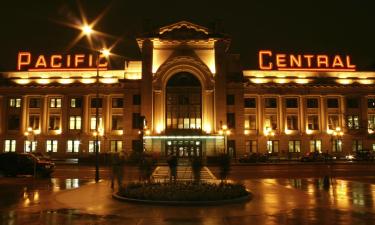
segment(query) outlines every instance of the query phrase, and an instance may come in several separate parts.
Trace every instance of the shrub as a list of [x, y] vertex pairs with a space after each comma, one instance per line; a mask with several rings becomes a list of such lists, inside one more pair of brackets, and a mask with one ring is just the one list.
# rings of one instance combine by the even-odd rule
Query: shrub
[[167, 201], [209, 201], [233, 199], [250, 195], [243, 184], [233, 183], [222, 183], [218, 184], [212, 183], [179, 182], [173, 183], [141, 183], [130, 183], [119, 190], [117, 194], [124, 197], [135, 199], [144, 200]]

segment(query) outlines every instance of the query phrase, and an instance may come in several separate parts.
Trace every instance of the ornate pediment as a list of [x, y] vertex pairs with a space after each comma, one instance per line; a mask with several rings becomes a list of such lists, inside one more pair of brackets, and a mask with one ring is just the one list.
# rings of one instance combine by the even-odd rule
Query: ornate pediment
[[190, 39], [208, 39], [209, 29], [186, 21], [180, 21], [182, 22], [175, 23], [171, 25], [166, 26], [159, 29], [159, 37], [162, 39], [187, 40]]

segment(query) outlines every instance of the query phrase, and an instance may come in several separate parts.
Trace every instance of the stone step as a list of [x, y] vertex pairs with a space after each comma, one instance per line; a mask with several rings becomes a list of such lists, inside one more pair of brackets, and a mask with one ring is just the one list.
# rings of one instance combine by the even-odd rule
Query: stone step
[[[177, 169], [177, 179], [180, 180], [189, 180], [193, 179], [193, 174], [191, 168], [192, 167], [184, 166], [179, 166]], [[169, 179], [169, 168], [166, 166], [159, 166], [154, 170], [153, 174], [153, 178], [157, 180], [164, 180]], [[216, 178], [207, 167], [203, 167], [201, 171], [201, 179], [204, 180], [216, 180]]]

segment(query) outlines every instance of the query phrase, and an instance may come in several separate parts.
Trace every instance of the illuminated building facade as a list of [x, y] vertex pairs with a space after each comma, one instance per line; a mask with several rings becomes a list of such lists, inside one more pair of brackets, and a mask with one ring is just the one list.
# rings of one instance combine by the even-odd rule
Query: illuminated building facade
[[[100, 153], [137, 150], [157, 152], [163, 157], [173, 154], [183, 158], [194, 156], [212, 156], [225, 151], [235, 157], [253, 152], [272, 153], [281, 157], [297, 157], [311, 151], [319, 151], [343, 156], [359, 150], [375, 150], [375, 72], [357, 72], [349, 56], [301, 55], [290, 55], [264, 50], [259, 52], [259, 70], [242, 70], [238, 55], [229, 53], [230, 40], [228, 36], [188, 22], [183, 21], [159, 29], [137, 39], [142, 57], [142, 61], [126, 61], [124, 70], [109, 70], [104, 62], [94, 69], [91, 55], [80, 55], [40, 57], [24, 51], [19, 54], [17, 71], [2, 73], [0, 93], [0, 144], [2, 151], [38, 151], [49, 152], [56, 157], [72, 157], [89, 155], [94, 152], [95, 135], [99, 135]], [[95, 133], [96, 118], [95, 109], [99, 107], [99, 134]], [[99, 99], [95, 99], [98, 81]], [[142, 126], [144, 117], [147, 125]], [[95, 76], [99, 69], [99, 79]]]

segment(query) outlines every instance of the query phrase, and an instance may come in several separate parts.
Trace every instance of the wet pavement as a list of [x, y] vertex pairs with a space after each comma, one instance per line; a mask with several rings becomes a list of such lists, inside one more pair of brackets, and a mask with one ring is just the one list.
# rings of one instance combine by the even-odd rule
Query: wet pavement
[[155, 224], [308, 224], [375, 224], [375, 187], [374, 176], [351, 177], [332, 178], [330, 187], [325, 186], [322, 178], [311, 178], [307, 177], [295, 179], [290, 178], [272, 179], [249, 179], [238, 178], [254, 195], [253, 199], [245, 203], [216, 206], [194, 207], [156, 206], [119, 202], [111, 198], [110, 182], [107, 178], [96, 184], [85, 176], [78, 178], [56, 178], [40, 180], [35, 180], [31, 177], [11, 178], [0, 178], [0, 224]]

